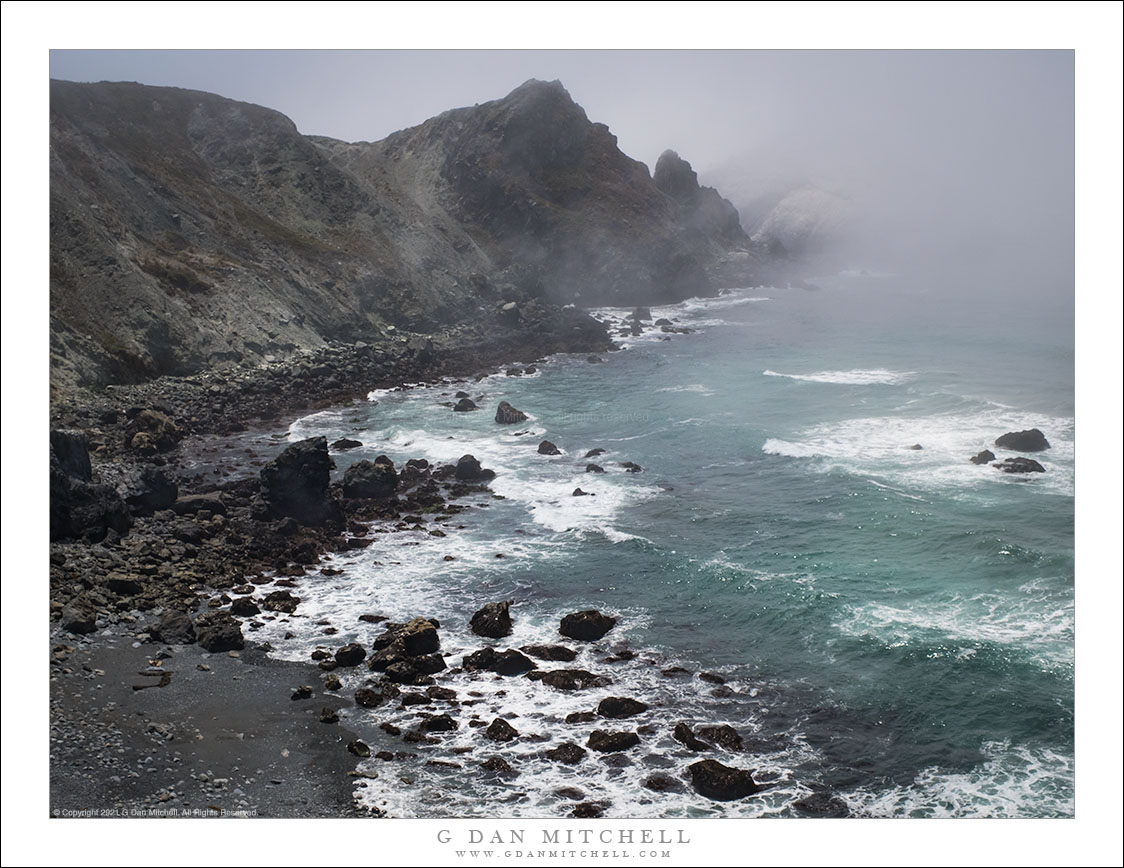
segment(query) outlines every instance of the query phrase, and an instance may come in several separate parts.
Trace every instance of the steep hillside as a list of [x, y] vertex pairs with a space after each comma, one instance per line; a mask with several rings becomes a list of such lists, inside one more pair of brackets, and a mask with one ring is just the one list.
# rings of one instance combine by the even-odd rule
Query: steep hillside
[[431, 334], [458, 325], [510, 327], [513, 318], [496, 319], [503, 304], [539, 299], [538, 315], [516, 318], [549, 329], [542, 305], [659, 302], [714, 291], [717, 281], [750, 279], [751, 245], [745, 235], [692, 224], [678, 201], [655, 185], [645, 166], [623, 155], [605, 125], [591, 123], [559, 83], [528, 82], [503, 99], [449, 112], [376, 143], [349, 144], [302, 134], [280, 113], [200, 92], [127, 83], [85, 85], [56, 81], [51, 83], [51, 351], [53, 392], [197, 371], [220, 363], [247, 364], [336, 341], [377, 343], [407, 332]]

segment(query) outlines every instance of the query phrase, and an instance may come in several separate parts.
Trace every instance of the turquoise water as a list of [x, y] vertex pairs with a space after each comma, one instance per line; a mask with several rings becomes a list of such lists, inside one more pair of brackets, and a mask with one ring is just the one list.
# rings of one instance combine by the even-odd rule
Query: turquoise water
[[[792, 801], [827, 790], [861, 816], [1071, 816], [1073, 812], [1074, 469], [1073, 338], [1063, 316], [952, 305], [897, 275], [845, 273], [817, 281], [821, 291], [759, 288], [652, 310], [696, 333], [620, 338], [625, 348], [592, 365], [582, 357], [558, 357], [528, 377], [497, 377], [372, 394], [368, 404], [319, 413], [294, 423], [290, 438], [355, 436], [367, 445], [337, 458], [337, 465], [385, 453], [399, 463], [415, 456], [446, 463], [470, 452], [498, 473], [489, 495], [444, 527], [447, 536], [402, 532], [338, 560], [343, 576], [302, 580], [303, 632], [277, 652], [302, 660], [323, 637], [307, 624], [322, 617], [341, 628], [331, 642], [368, 641], [380, 630], [355, 621], [360, 612], [439, 617], [450, 662], [485, 643], [467, 631], [467, 616], [489, 599], [515, 599], [516, 632], [501, 647], [554, 641], [560, 615], [593, 606], [621, 616], [620, 626], [572, 665], [612, 675], [614, 685], [584, 694], [561, 694], [514, 679], [454, 677], [448, 682], [464, 697], [474, 690], [482, 720], [506, 715], [521, 732], [542, 736], [484, 750], [475, 730], [464, 726], [438, 746], [410, 747], [463, 768], [418, 766], [397, 777], [372, 760], [378, 778], [360, 784], [360, 798], [397, 816], [559, 816], [570, 807], [554, 790], [567, 785], [610, 803], [606, 816], [793, 816]], [[739, 803], [711, 803], [689, 792], [656, 794], [639, 785], [654, 770], [676, 775], [697, 758], [669, 737], [675, 721], [732, 724], [749, 743], [746, 754], [718, 754], [724, 762], [754, 769], [772, 788]], [[563, 724], [566, 713], [594, 707], [603, 695], [636, 695], [653, 705], [642, 744], [622, 767], [591, 757], [572, 769], [533, 756], [563, 739], [583, 744], [590, 728]], [[967, 461], [1004, 432], [1043, 429], [1053, 448], [1037, 456], [1046, 474], [1010, 475]], [[375, 727], [387, 719], [409, 726], [417, 709], [357, 711], [350, 721], [376, 749], [403, 749]], [[522, 770], [517, 784], [467, 774], [474, 762], [497, 753]], [[532, 417], [522, 426], [498, 426], [491, 416], [504, 399]], [[722, 674], [726, 687], [659, 672], [671, 665]], [[478, 400], [481, 413], [452, 413], [446, 403], [462, 387]], [[626, 645], [640, 655], [626, 664], [602, 662], [607, 650]], [[263, 638], [294, 629], [289, 620], [263, 626]], [[544, 437], [564, 450], [557, 458], [536, 453]], [[621, 320], [629, 311], [601, 310], [602, 319]], [[605, 475], [583, 472], [590, 459], [605, 467]], [[623, 461], [640, 463], [642, 473], [625, 473]], [[571, 497], [578, 485], [595, 497]]]

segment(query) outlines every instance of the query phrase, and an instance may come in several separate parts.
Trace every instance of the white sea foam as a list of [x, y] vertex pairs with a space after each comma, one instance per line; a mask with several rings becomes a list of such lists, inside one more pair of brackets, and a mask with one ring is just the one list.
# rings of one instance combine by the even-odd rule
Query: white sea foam
[[[1074, 472], [1073, 419], [1023, 413], [991, 404], [976, 412], [935, 414], [926, 416], [896, 415], [860, 418], [808, 427], [791, 438], [768, 438], [762, 448], [766, 454], [816, 460], [816, 468], [827, 471], [838, 469], [875, 478], [906, 491], [959, 489], [998, 491], [1000, 486], [1029, 482], [1045, 492], [1073, 496]], [[988, 465], [973, 465], [968, 458], [991, 445], [999, 434], [1033, 427], [1047, 432], [1052, 449], [1034, 455], [1047, 471], [1042, 474], [1005, 474]], [[1000, 460], [1013, 454], [993, 448]], [[919, 451], [910, 448], [915, 444], [923, 446]]]
[[689, 384], [685, 385], [663, 387], [656, 390], [658, 392], [685, 393], [696, 393], [706, 395], [713, 395], [714, 391], [712, 388], [702, 384]]
[[856, 385], [899, 385], [910, 381], [916, 376], [915, 372], [897, 372], [884, 369], [858, 369], [835, 371], [824, 371], [807, 374], [792, 374], [782, 373], [766, 369], [762, 375], [825, 384]]
[[855, 815], [871, 817], [954, 818], [1045, 818], [1072, 817], [1074, 813], [1074, 757], [1056, 751], [1005, 742], [987, 742], [982, 747], [986, 760], [968, 772], [948, 772], [934, 767], [922, 771], [910, 785], [876, 790], [862, 789], [840, 794]]
[[985, 593], [970, 595], [953, 594], [942, 600], [912, 602], [907, 606], [867, 603], [846, 607], [834, 626], [845, 635], [874, 638], [890, 647], [898, 647], [918, 643], [973, 647], [988, 645], [1004, 646], [1021, 652], [1028, 651], [1035, 663], [1045, 669], [1072, 669], [1074, 658], [1074, 601], [1058, 599], [1044, 587], [1020, 587], [1020, 596]]

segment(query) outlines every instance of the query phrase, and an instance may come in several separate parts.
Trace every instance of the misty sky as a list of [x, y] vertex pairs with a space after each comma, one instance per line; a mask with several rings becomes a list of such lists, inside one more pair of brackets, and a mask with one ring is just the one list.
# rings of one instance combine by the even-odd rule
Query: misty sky
[[608, 124], [624, 152], [652, 166], [663, 149], [674, 148], [738, 206], [766, 190], [815, 182], [854, 202], [856, 239], [863, 257], [936, 264], [954, 274], [1011, 271], [1072, 294], [1074, 162], [1074, 54], [1070, 51], [169, 51], [127, 51], [51, 51], [50, 76], [78, 81], [125, 80], [198, 89], [274, 108], [290, 117], [302, 132], [351, 140], [376, 140], [448, 109], [499, 98], [529, 78], [560, 79], [591, 119]]

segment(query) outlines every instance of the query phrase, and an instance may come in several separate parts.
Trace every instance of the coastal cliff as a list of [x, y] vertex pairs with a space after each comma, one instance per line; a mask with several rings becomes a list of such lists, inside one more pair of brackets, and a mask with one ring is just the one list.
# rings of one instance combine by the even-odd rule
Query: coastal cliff
[[[435, 337], [466, 328], [478, 339], [510, 329], [562, 337], [574, 331], [574, 314], [560, 315], [558, 307], [669, 302], [753, 281], [765, 261], [737, 222], [737, 212], [713, 190], [654, 181], [646, 166], [624, 155], [606, 125], [591, 122], [560, 84], [531, 80], [502, 99], [454, 110], [374, 143], [349, 143], [303, 134], [281, 113], [201, 92], [128, 83], [51, 83], [50, 231], [51, 395], [227, 366], [249, 366], [342, 342], [389, 346], [415, 334]], [[668, 177], [695, 175], [682, 159]]]

